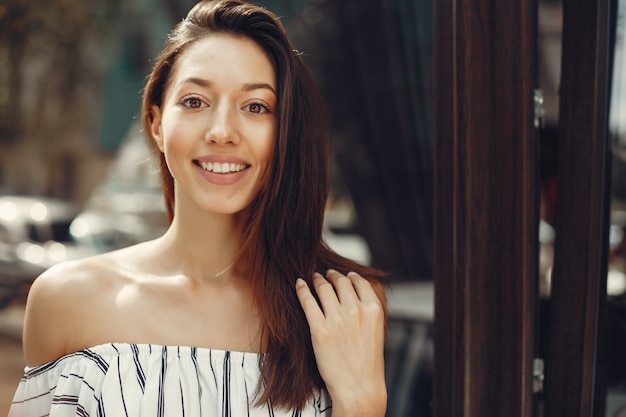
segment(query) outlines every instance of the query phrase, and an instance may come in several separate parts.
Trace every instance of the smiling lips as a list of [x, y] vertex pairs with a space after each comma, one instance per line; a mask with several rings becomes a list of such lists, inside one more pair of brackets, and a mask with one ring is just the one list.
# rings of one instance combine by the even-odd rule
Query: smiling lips
[[201, 167], [203, 170], [214, 173], [224, 174], [235, 173], [240, 172], [248, 168], [248, 165], [239, 163], [215, 162], [195, 161], [197, 165]]

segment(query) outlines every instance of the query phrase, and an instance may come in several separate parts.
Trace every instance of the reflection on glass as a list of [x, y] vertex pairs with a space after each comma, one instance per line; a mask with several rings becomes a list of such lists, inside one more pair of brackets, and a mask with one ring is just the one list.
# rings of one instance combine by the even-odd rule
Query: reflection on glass
[[609, 133], [612, 143], [613, 160], [612, 165], [612, 195], [609, 264], [607, 280], [606, 340], [608, 365], [607, 370], [607, 391], [605, 408], [607, 417], [626, 417], [626, 361], [624, 357], [626, 350], [626, 243], [624, 239], [624, 230], [626, 230], [626, 44], [625, 40], [626, 24], [626, 0], [617, 0], [617, 9], [612, 73], [609, 109]]

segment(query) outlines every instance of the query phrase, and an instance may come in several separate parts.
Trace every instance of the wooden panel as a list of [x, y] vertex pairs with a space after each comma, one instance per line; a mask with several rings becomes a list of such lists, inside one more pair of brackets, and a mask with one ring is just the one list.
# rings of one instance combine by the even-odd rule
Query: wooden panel
[[511, 0], [437, 0], [435, 4], [435, 210], [434, 265], [435, 270], [434, 391], [433, 405], [435, 417], [511, 417], [532, 415], [532, 361], [534, 350], [534, 322], [537, 279], [537, 244], [538, 218], [535, 134], [533, 124], [534, 57], [536, 10], [534, 2]]
[[609, 208], [609, 192], [607, 130], [607, 81], [608, 2], [604, 0], [567, 0], [564, 5], [562, 75], [561, 79], [557, 185], [555, 260], [549, 309], [548, 346], [546, 362], [545, 412], [550, 417], [604, 416], [604, 389], [603, 378], [598, 378], [598, 336], [606, 293], [606, 280]]

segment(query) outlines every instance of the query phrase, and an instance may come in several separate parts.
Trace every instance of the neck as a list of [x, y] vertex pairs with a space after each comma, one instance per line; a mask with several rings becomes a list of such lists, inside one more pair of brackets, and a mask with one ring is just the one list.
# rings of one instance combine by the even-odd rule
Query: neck
[[204, 213], [198, 216], [191, 216], [186, 213], [174, 217], [172, 224], [162, 239], [165, 253], [172, 257], [174, 268], [181, 269], [177, 273], [200, 279], [224, 279], [233, 273], [234, 263], [240, 252], [240, 243], [241, 231], [235, 220], [235, 216], [231, 215]]

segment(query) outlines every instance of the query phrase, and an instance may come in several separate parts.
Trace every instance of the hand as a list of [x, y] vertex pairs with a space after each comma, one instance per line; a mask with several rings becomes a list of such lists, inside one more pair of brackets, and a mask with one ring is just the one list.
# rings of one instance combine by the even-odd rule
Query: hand
[[334, 270], [328, 270], [326, 280], [319, 272], [313, 275], [313, 285], [320, 301], [321, 308], [304, 280], [298, 279], [296, 285], [296, 291], [310, 327], [313, 348], [319, 371], [325, 383], [333, 403], [333, 417], [348, 416], [384, 416], [387, 397], [384, 372], [384, 308], [369, 282], [352, 271], [345, 276]]

